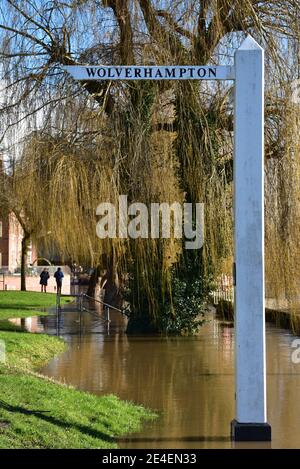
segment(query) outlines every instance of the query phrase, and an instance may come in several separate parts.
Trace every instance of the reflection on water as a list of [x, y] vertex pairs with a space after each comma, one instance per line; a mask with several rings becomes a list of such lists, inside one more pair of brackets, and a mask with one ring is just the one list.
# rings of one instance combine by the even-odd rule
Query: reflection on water
[[[68, 350], [40, 370], [45, 374], [99, 395], [115, 392], [120, 398], [133, 401], [159, 411], [160, 417], [153, 422], [146, 424], [141, 432], [119, 440], [119, 445], [124, 448], [219, 448], [242, 447], [270, 447], [270, 444], [234, 444], [230, 442], [229, 433], [230, 422], [234, 417], [234, 331], [232, 324], [215, 320], [212, 315], [197, 337], [182, 337], [170, 338], [154, 336], [127, 337], [124, 333], [124, 323], [121, 314], [111, 312], [111, 327], [108, 335], [101, 310], [93, 314], [83, 313], [82, 318], [70, 309], [64, 313], [42, 318], [30, 318], [27, 325], [29, 329], [62, 335], [69, 344]], [[268, 414], [273, 434], [272, 447], [300, 447], [300, 431], [299, 427], [300, 411], [300, 365], [295, 365], [290, 361], [292, 336], [286, 331], [268, 325], [267, 333], [268, 407]]]

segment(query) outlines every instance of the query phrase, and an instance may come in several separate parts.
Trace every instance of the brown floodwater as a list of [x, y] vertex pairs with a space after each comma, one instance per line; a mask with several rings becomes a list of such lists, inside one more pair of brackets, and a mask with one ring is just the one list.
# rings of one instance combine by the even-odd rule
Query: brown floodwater
[[158, 411], [159, 418], [143, 426], [142, 431], [118, 440], [119, 447], [126, 448], [217, 448], [250, 447], [300, 448], [300, 364], [293, 364], [291, 358], [293, 336], [286, 330], [267, 324], [267, 364], [268, 420], [272, 427], [273, 440], [271, 444], [235, 444], [230, 441], [230, 422], [234, 417], [234, 329], [231, 323], [218, 321], [209, 313], [207, 322], [196, 337], [127, 336], [124, 332], [124, 320], [120, 314], [111, 312], [111, 324], [109, 332], [100, 311], [93, 313], [84, 312], [80, 321], [79, 313], [70, 308], [58, 315], [27, 319], [25, 324], [28, 330], [45, 332], [62, 336], [68, 343], [67, 351], [54, 359], [40, 371], [44, 374], [98, 395], [113, 393], [122, 398]]

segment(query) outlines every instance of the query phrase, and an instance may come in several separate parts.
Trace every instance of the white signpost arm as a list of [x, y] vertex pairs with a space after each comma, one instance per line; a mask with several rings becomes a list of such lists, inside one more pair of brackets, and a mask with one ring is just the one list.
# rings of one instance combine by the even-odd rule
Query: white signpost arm
[[235, 253], [235, 335], [236, 357], [236, 419], [232, 423], [232, 438], [237, 441], [267, 441], [271, 439], [271, 428], [266, 421], [266, 369], [265, 346], [265, 300], [264, 277], [264, 51], [249, 35], [235, 54], [235, 143], [234, 166]]
[[73, 66], [66, 66], [63, 68], [69, 72], [74, 79], [83, 81], [98, 80], [118, 81], [119, 80], [206, 80], [231, 80], [234, 78], [233, 67], [229, 66], [196, 66], [192, 65], [178, 66], [110, 66], [77, 65]]

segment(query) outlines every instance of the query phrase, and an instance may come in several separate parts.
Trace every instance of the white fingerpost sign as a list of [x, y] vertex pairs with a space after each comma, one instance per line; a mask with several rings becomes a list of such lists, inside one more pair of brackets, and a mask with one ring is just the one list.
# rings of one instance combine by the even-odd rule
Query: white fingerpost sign
[[271, 427], [267, 424], [266, 409], [266, 362], [265, 339], [265, 300], [264, 277], [264, 51], [249, 35], [235, 54], [235, 116], [234, 183], [235, 247], [235, 330], [236, 364], [235, 368], [236, 390], [236, 419], [232, 423], [232, 433], [235, 440], [271, 440]]
[[87, 81], [92, 80], [106, 80], [110, 81], [123, 80], [198, 80], [210, 80], [214, 79], [219, 80], [229, 80], [234, 78], [234, 71], [233, 67], [227, 66], [143, 66], [91, 66], [66, 66], [65, 69], [77, 80]]
[[236, 380], [236, 418], [231, 424], [232, 438], [237, 441], [271, 441], [271, 428], [266, 419], [266, 380], [264, 294], [264, 51], [250, 35], [236, 52], [234, 67], [228, 66], [99, 66], [84, 65], [63, 67], [76, 79], [83, 81], [98, 80], [235, 80], [235, 139], [234, 162], [235, 248], [235, 330], [236, 364], [235, 368]]

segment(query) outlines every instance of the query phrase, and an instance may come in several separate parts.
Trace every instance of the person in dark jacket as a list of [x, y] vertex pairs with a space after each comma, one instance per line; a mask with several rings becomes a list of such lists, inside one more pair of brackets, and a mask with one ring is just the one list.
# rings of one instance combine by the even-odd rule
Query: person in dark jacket
[[45, 294], [47, 290], [48, 280], [50, 277], [49, 273], [46, 268], [41, 272], [40, 277], [41, 292], [45, 292]]
[[60, 267], [59, 266], [57, 270], [54, 275], [54, 276], [56, 280], [57, 288], [57, 294], [61, 294], [62, 284], [62, 280], [64, 277], [64, 275]]

